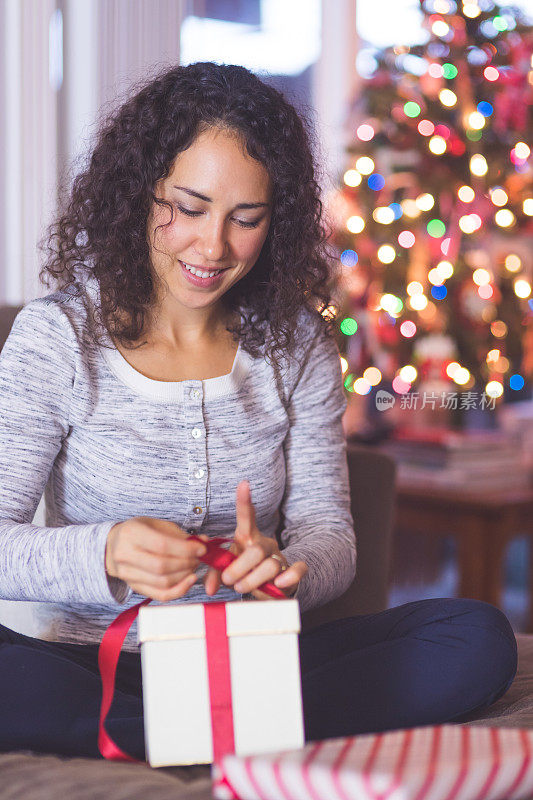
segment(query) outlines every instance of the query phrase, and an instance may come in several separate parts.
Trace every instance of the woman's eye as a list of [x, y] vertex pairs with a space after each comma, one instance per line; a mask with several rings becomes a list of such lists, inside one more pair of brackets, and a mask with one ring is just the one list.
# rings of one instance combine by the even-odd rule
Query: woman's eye
[[[178, 203], [177, 206], [178, 210], [185, 215], [192, 217], [196, 217], [202, 214], [204, 212], [198, 211], [194, 211], [181, 206]], [[253, 222], [240, 220], [237, 219], [236, 222], [243, 227], [250, 228], [254, 228], [258, 226], [260, 220], [254, 221]]]

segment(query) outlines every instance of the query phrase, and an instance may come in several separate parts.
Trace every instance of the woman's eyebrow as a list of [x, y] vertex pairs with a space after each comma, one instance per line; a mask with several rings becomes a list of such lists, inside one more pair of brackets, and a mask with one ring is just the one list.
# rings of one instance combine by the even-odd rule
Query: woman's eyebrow
[[[190, 195], [207, 202], [212, 202], [212, 199], [206, 196], [187, 187], [179, 186], [175, 185], [172, 187], [183, 191]], [[263, 207], [267, 207], [271, 204], [262, 202], [256, 202], [254, 203], [240, 203], [235, 206], [236, 209], [250, 209]]]

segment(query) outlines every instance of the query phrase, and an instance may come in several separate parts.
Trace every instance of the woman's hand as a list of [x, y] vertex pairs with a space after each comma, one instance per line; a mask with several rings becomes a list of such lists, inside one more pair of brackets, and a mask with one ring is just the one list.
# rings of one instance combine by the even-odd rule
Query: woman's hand
[[105, 569], [110, 576], [122, 579], [137, 593], [162, 602], [166, 602], [183, 596], [197, 580], [195, 570], [200, 563], [198, 558], [206, 552], [205, 546], [195, 541], [191, 541], [189, 535], [175, 523], [150, 517], [136, 517], [117, 524], [111, 528], [107, 538], [105, 560]]
[[243, 594], [248, 593], [259, 599], [272, 599], [269, 595], [256, 589], [265, 582], [272, 581], [289, 596], [294, 594], [302, 577], [307, 573], [308, 568], [304, 561], [297, 561], [285, 571], [281, 573], [282, 567], [278, 560], [270, 557], [273, 553], [282, 559], [283, 563], [287, 563], [274, 538], [262, 536], [255, 523], [255, 510], [251, 500], [249, 481], [241, 481], [236, 488], [236, 505], [237, 525], [233, 542], [229, 550], [238, 556], [221, 574], [211, 567], [206, 574], [204, 581], [206, 593], [213, 596], [220, 586], [221, 580], [225, 585], [233, 586], [236, 591]]

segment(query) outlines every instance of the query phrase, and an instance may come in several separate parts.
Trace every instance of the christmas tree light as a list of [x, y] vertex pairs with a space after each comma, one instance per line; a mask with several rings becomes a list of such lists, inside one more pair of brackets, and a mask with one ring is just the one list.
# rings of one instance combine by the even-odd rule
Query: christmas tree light
[[[339, 344], [347, 365], [346, 390], [364, 395], [385, 381], [400, 395], [424, 383], [439, 358], [441, 380], [466, 389], [476, 385], [499, 401], [506, 387], [517, 393], [533, 381], [533, 353], [525, 353], [527, 339], [533, 344], [533, 315], [533, 173], [530, 138], [533, 97], [533, 31], [520, 10], [487, 0], [480, 3], [445, 0], [419, 0], [429, 38], [425, 45], [389, 47], [374, 54], [375, 70], [363, 82], [353, 106], [353, 141], [348, 148], [348, 165], [338, 188], [346, 210], [345, 220], [334, 233], [344, 270], [345, 294], [339, 298]], [[346, 319], [358, 320], [356, 333], [346, 331]], [[352, 264], [345, 253], [356, 253]], [[497, 359], [487, 359], [497, 349]]]

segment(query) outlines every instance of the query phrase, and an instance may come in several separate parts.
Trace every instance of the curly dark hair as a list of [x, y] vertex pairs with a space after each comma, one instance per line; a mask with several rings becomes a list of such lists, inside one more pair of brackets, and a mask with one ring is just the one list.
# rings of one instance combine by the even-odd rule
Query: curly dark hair
[[[335, 284], [334, 255], [328, 244], [330, 229], [324, 224], [312, 127], [307, 116], [293, 107], [283, 94], [240, 65], [200, 62], [162, 70], [121, 106], [104, 117], [86, 170], [75, 176], [68, 198], [38, 246], [47, 256], [38, 277], [49, 289], [53, 278], [56, 290], [70, 288], [77, 296], [84, 295], [87, 276], [97, 280], [101, 300], [90, 316], [91, 335], [102, 346], [97, 327], [101, 325], [125, 347], [132, 348], [143, 332], [156, 295], [150, 262], [146, 223], [153, 202], [170, 207], [173, 220], [172, 204], [154, 195], [155, 182], [168, 176], [177, 155], [188, 148], [202, 131], [215, 127], [240, 134], [248, 154], [264, 166], [273, 180], [273, 204], [269, 232], [253, 269], [225, 293], [224, 302], [230, 312], [240, 309], [244, 322], [226, 328], [254, 358], [262, 351], [278, 365], [276, 351], [292, 350], [297, 317], [304, 305], [321, 318], [329, 335], [337, 312], [329, 292]], [[272, 339], [268, 346], [262, 324], [269, 323]]]

